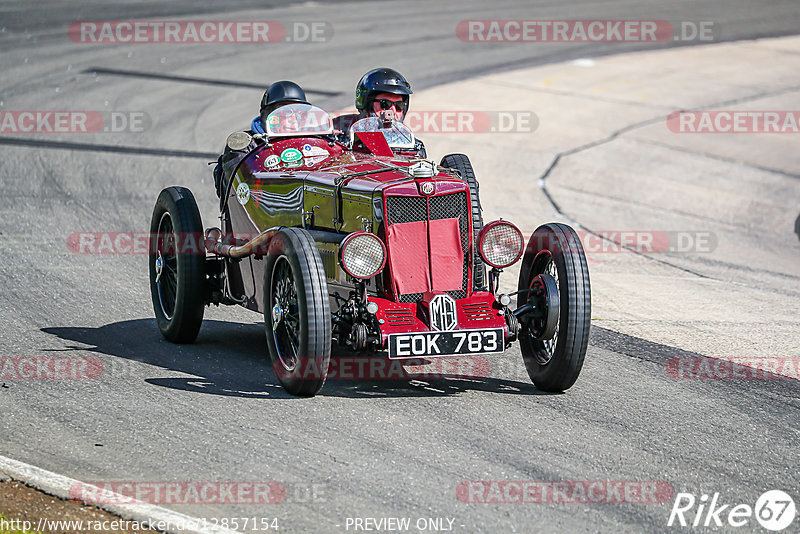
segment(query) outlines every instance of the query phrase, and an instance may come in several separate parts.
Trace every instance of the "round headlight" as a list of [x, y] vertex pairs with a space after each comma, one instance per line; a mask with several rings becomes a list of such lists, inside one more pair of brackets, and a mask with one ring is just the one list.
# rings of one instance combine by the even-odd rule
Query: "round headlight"
[[383, 269], [386, 259], [386, 250], [382, 241], [372, 233], [359, 231], [349, 234], [342, 242], [340, 250], [340, 262], [343, 268], [351, 277], [362, 279], [367, 279], [376, 275]]
[[494, 221], [484, 226], [479, 235], [478, 242], [480, 256], [488, 265], [498, 268], [508, 267], [518, 260], [522, 253], [524, 243], [522, 234], [516, 226], [506, 221]]

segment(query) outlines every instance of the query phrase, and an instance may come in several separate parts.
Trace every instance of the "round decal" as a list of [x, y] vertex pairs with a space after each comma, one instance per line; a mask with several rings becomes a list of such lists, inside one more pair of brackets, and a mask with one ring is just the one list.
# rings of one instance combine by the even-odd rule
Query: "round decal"
[[432, 182], [422, 182], [421, 186], [421, 190], [423, 194], [428, 195], [432, 194], [434, 191], [434, 183]]
[[303, 156], [301, 152], [294, 148], [288, 148], [281, 153], [281, 160], [286, 163], [294, 163], [301, 162]]
[[270, 155], [265, 159], [264, 164], [265, 168], [269, 168], [277, 166], [280, 162], [280, 158], [277, 155], [274, 154]]
[[240, 204], [245, 205], [250, 198], [251, 194], [249, 186], [245, 183], [240, 183], [236, 191], [237, 200], [238, 200]]

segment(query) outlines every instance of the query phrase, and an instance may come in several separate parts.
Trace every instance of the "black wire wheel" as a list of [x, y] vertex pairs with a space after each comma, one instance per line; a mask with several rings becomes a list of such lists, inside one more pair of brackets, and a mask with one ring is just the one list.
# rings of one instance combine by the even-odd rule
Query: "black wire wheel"
[[572, 386], [580, 374], [588, 345], [591, 316], [591, 297], [588, 267], [579, 237], [571, 227], [556, 222], [537, 227], [527, 246], [520, 272], [518, 289], [526, 291], [518, 294], [518, 306], [531, 304], [535, 311], [521, 326], [519, 337], [522, 355], [529, 376], [538, 389], [550, 392], [564, 391]]
[[472, 221], [473, 235], [473, 287], [476, 289], [484, 288], [486, 283], [486, 267], [478, 252], [477, 245], [477, 238], [479, 233], [483, 227], [482, 210], [479, 197], [479, 185], [474, 170], [468, 157], [463, 154], [450, 154], [443, 157], [440, 164], [444, 168], [457, 170], [462, 180], [466, 182], [469, 188], [471, 204], [470, 208]]
[[159, 221], [156, 236], [157, 242], [155, 264], [155, 281], [159, 310], [166, 320], [171, 320], [174, 314], [177, 289], [177, 258], [173, 224], [169, 211], [164, 211]]
[[300, 330], [299, 309], [297, 289], [289, 260], [283, 255], [277, 260], [273, 270], [272, 277], [274, 285], [272, 289], [273, 293], [273, 300], [271, 309], [273, 334], [276, 347], [276, 356], [285, 370], [290, 372], [295, 370], [298, 363], [299, 337]]
[[180, 187], [170, 187], [162, 190], [156, 202], [151, 221], [149, 267], [151, 294], [154, 311], [159, 329], [165, 338], [176, 343], [190, 343], [195, 340], [201, 326], [205, 307], [205, 254], [202, 245], [203, 232], [201, 219], [194, 197], [188, 189]]
[[331, 316], [327, 284], [321, 257], [312, 237], [305, 230], [297, 228], [284, 228], [274, 236], [269, 245], [264, 274], [264, 314], [268, 351], [277, 377], [288, 393], [300, 396], [313, 396], [321, 390], [327, 376], [331, 350]]

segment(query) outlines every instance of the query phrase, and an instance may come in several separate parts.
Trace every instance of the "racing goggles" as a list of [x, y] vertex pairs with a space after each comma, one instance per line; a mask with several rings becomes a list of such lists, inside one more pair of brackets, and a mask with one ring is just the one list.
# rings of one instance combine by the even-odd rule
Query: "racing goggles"
[[402, 113], [405, 109], [405, 102], [401, 100], [397, 102], [386, 99], [379, 99], [374, 101], [380, 105], [381, 110], [386, 110], [390, 109], [394, 107], [396, 111]]

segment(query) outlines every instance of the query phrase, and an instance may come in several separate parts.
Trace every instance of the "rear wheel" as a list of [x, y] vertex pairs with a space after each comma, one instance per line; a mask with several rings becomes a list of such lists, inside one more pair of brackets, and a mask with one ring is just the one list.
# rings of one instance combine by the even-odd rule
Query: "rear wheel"
[[[573, 385], [581, 371], [589, 339], [591, 312], [590, 284], [587, 263], [579, 237], [571, 227], [557, 223], [550, 223], [539, 227], [534, 233], [527, 246], [520, 272], [519, 289], [535, 289], [518, 295], [518, 307], [529, 303], [536, 306], [540, 318], [535, 318], [526, 324], [521, 325], [519, 340], [525, 366], [532, 381], [540, 390], [553, 392], [564, 391]], [[557, 322], [553, 325], [545, 324], [552, 315], [548, 314], [548, 303], [558, 306]], [[543, 288], [554, 281], [553, 289]], [[557, 288], [557, 297], [551, 293]]]
[[331, 317], [326, 278], [320, 254], [311, 236], [305, 230], [297, 228], [283, 228], [270, 242], [265, 266], [264, 293], [265, 323], [268, 349], [275, 373], [287, 392], [301, 396], [312, 396], [319, 392], [326, 380], [331, 350]]
[[156, 319], [162, 335], [170, 341], [177, 343], [190, 343], [195, 340], [201, 326], [205, 305], [205, 254], [202, 245], [203, 229], [199, 211], [191, 191], [182, 187], [170, 187], [162, 190], [156, 202], [151, 222], [149, 265], [151, 295]]
[[471, 203], [471, 213], [473, 232], [473, 263], [474, 267], [473, 272], [474, 286], [476, 289], [485, 287], [486, 275], [486, 269], [483, 261], [477, 251], [477, 245], [476, 243], [478, 234], [483, 227], [482, 210], [479, 198], [479, 185], [470, 161], [466, 155], [462, 154], [450, 154], [443, 157], [440, 164], [442, 167], [457, 170], [461, 177], [469, 186]]

